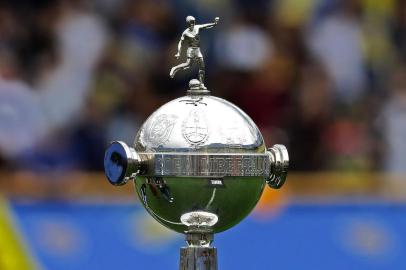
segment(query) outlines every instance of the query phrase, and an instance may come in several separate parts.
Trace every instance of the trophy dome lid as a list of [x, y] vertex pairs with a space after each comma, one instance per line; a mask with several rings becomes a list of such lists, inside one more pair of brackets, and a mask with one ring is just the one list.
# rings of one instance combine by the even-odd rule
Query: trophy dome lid
[[189, 95], [173, 100], [167, 103], [154, 112], [144, 123], [137, 135], [134, 143], [135, 151], [140, 152], [194, 152], [217, 153], [264, 153], [266, 149], [262, 136], [256, 125], [243, 111], [233, 104], [223, 99], [208, 95]]

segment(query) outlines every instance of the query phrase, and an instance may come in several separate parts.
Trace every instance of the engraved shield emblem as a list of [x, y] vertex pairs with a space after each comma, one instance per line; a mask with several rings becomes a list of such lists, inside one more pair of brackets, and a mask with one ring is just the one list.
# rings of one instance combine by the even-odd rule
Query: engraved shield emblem
[[182, 133], [184, 138], [192, 145], [198, 145], [204, 143], [208, 138], [208, 126], [205, 118], [201, 111], [197, 110], [192, 110], [184, 121], [182, 127]]
[[152, 144], [157, 146], [160, 145], [166, 141], [167, 141], [171, 133], [175, 123], [177, 117], [173, 115], [167, 115], [163, 114], [156, 117], [152, 123], [150, 127], [148, 132], [149, 136], [149, 140]]

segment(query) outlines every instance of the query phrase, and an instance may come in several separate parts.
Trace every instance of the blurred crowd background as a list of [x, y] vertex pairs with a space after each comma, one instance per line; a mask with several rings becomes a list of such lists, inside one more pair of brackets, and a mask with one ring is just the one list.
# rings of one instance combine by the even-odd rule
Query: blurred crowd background
[[180, 35], [186, 27], [185, 19], [186, 15], [194, 15], [199, 23], [212, 22], [217, 15], [222, 19], [216, 28], [202, 32], [202, 49], [206, 61], [207, 85], [214, 95], [227, 99], [243, 109], [260, 128], [268, 145], [275, 143], [286, 144], [291, 155], [293, 171], [373, 171], [406, 172], [406, 2], [401, 0], [198, 0], [194, 1], [178, 0], [96, 0], [9, 0], [0, 3], [0, 168], [11, 170], [27, 169], [36, 171], [63, 170], [102, 170], [104, 150], [111, 140], [121, 140], [131, 143], [140, 125], [157, 108], [170, 100], [185, 94], [189, 80], [197, 76], [197, 71], [180, 72], [174, 80], [169, 78], [170, 67], [178, 63], [174, 56]]
[[406, 1], [398, 0], [81, 0], [2, 0], [0, 4], [0, 270], [57, 269], [177, 269], [179, 247], [184, 245], [182, 237], [161, 227], [135, 200], [131, 184], [117, 190], [107, 183], [102, 170], [105, 149], [112, 140], [121, 140], [131, 145], [138, 130], [147, 117], [163, 104], [186, 93], [189, 80], [198, 77], [196, 68], [178, 73], [174, 80], [169, 77], [170, 68], [186, 59], [184, 50], [180, 61], [174, 58], [187, 15], [194, 15], [199, 23], [209, 23], [220, 17], [218, 26], [201, 32], [202, 48], [206, 64], [206, 85], [213, 95], [229, 100], [245, 111], [259, 127], [268, 147], [276, 143], [286, 144], [291, 160], [288, 182], [280, 191], [266, 188], [253, 214], [231, 230], [216, 236], [221, 269], [405, 269], [406, 239], [406, 184], [405, 177], [406, 167]]

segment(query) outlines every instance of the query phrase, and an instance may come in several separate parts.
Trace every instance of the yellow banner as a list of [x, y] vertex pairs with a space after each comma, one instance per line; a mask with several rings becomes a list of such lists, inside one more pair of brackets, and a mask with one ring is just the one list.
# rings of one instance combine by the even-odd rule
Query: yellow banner
[[0, 270], [25, 270], [38, 269], [32, 257], [29, 253], [26, 247], [23, 243], [22, 237], [20, 236], [18, 231], [19, 229], [14, 221], [9, 207], [6, 200], [0, 197]]

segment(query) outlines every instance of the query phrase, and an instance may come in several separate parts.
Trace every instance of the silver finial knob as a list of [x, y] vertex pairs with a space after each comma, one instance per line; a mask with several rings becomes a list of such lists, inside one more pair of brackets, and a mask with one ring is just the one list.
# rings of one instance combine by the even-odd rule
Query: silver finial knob
[[205, 89], [203, 89], [202, 90], [200, 81], [196, 79], [191, 79], [189, 83], [189, 90], [187, 91], [188, 95], [195, 96], [207, 95], [210, 94], [210, 91]]

